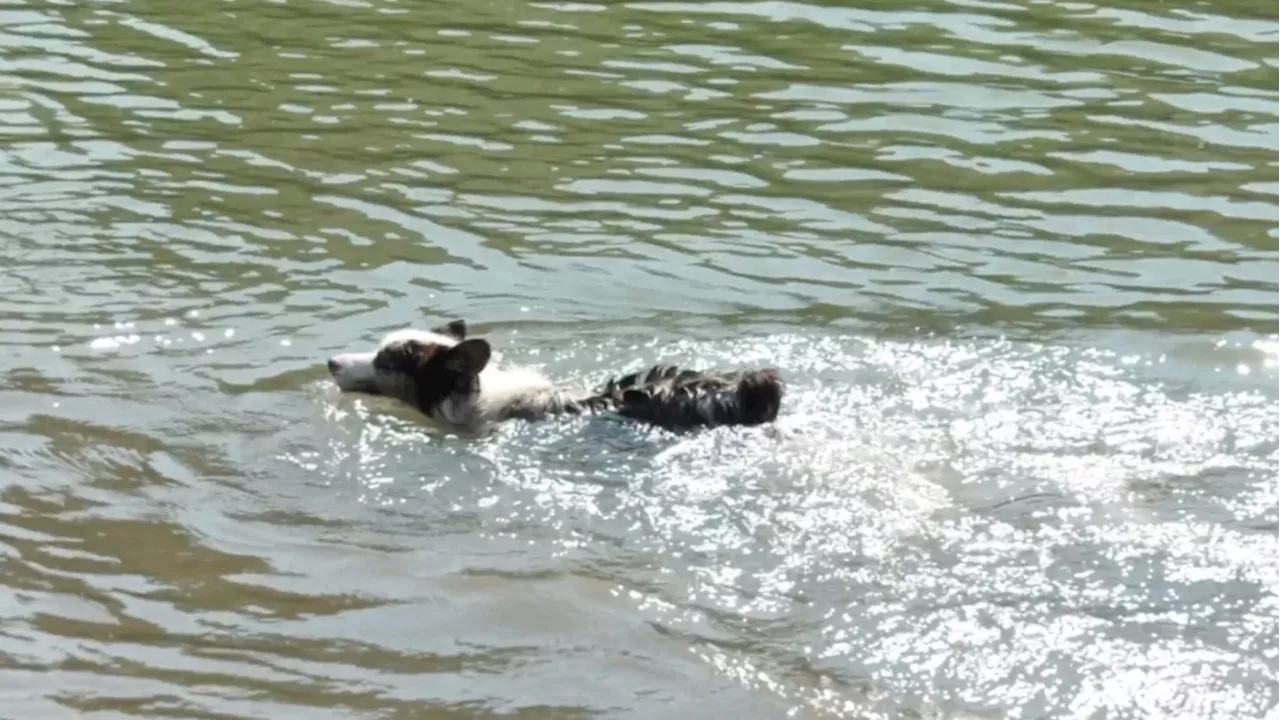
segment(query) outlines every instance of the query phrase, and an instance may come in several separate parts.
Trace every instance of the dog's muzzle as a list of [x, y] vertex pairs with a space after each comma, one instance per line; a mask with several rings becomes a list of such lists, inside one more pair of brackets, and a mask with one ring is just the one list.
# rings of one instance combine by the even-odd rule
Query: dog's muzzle
[[336, 385], [344, 392], [365, 392], [370, 393], [377, 392], [376, 373], [373, 362], [376, 353], [351, 353], [333, 356], [327, 360], [327, 366]]

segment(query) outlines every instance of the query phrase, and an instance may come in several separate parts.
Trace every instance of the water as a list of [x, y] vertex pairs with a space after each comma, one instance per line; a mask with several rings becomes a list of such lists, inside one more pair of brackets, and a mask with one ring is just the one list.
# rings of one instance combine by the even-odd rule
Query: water
[[[859, 7], [799, 3], [121, 2], [13, 2], [0, 9], [0, 407], [0, 717], [836, 718], [1273, 718], [1277, 702], [1277, 76], [1275, 14], [1245, 3], [1005, 3], [973, 0]], [[486, 440], [453, 438], [384, 400], [339, 396], [325, 381], [325, 356], [369, 345], [385, 330], [462, 316], [494, 340], [505, 361], [532, 364], [565, 381], [592, 381], [660, 359], [712, 366], [778, 365], [791, 383], [782, 418], [773, 427], [672, 435], [602, 419], [504, 427]]]

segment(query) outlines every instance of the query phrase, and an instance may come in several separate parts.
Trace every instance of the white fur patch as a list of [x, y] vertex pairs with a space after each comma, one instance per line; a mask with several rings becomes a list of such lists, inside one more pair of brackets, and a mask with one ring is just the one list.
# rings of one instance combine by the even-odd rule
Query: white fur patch
[[375, 386], [376, 376], [373, 361], [377, 353], [371, 352], [364, 353], [349, 353], [337, 355], [329, 359], [328, 363], [331, 374], [335, 383], [341, 391], [348, 392], [367, 391]]
[[411, 328], [406, 328], [388, 333], [379, 344], [379, 350], [395, 343], [413, 340], [425, 344], [434, 344], [452, 348], [460, 342], [455, 338], [430, 331]]

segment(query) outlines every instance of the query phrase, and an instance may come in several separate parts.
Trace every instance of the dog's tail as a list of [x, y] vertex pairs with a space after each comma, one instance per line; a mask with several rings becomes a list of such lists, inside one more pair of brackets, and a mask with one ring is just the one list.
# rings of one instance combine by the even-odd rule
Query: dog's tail
[[683, 369], [670, 365], [656, 365], [649, 369], [610, 381], [597, 397], [607, 402], [612, 410], [623, 416], [671, 429], [728, 425], [757, 425], [773, 421], [777, 417], [785, 387], [777, 371], [772, 369], [726, 374], [717, 374]]

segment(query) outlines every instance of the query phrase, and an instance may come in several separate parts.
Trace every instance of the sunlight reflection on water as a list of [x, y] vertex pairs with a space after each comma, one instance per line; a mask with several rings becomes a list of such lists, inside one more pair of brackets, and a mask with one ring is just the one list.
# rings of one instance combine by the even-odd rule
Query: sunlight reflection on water
[[[1276, 391], [1251, 376], [1217, 394], [1192, 390], [1177, 377], [1203, 368], [1175, 363], [1163, 354], [989, 340], [878, 341], [861, 338], [774, 336], [726, 343], [680, 342], [661, 348], [661, 358], [705, 367], [778, 365], [791, 382], [782, 418], [769, 427], [672, 434], [602, 418], [504, 426], [484, 440], [464, 441], [426, 432], [399, 409], [325, 392], [334, 423], [359, 438], [331, 442], [329, 466], [362, 485], [366, 502], [443, 502], [435, 513], [466, 513], [493, 530], [533, 525], [553, 528], [564, 549], [623, 588], [640, 586], [617, 562], [652, 564], [653, 573], [638, 595], [654, 622], [681, 628], [707, 662], [818, 708], [833, 702], [827, 689], [795, 679], [800, 666], [866, 690], [839, 699], [870, 715], [892, 716], [915, 701], [965, 708], [1070, 706], [1074, 712], [1256, 707], [1271, 670], [1258, 655], [1275, 635], [1276, 535], [1276, 518]], [[512, 354], [560, 378], [602, 380], [601, 368], [631, 369], [654, 359], [655, 348], [614, 343]], [[721, 628], [729, 625], [752, 638], [752, 651], [721, 647]], [[786, 622], [788, 640], [773, 637], [772, 622]]]

